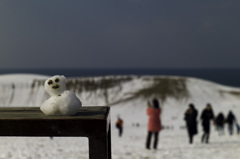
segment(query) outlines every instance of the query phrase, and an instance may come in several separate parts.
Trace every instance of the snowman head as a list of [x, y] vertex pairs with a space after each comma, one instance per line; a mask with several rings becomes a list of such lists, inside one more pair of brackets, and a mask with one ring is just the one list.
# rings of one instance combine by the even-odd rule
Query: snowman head
[[64, 76], [56, 75], [46, 80], [44, 86], [45, 86], [45, 90], [50, 94], [48, 95], [54, 96], [58, 96], [62, 94], [66, 89], [66, 78]]

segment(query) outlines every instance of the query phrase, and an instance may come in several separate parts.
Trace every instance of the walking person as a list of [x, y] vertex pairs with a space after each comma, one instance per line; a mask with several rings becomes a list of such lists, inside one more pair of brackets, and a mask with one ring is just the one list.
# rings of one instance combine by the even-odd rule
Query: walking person
[[224, 116], [222, 112], [220, 112], [216, 118], [215, 121], [216, 127], [220, 137], [220, 135], [224, 135], [224, 126], [225, 120]]
[[189, 108], [187, 110], [184, 115], [184, 119], [186, 122], [187, 129], [188, 131], [189, 139], [189, 143], [192, 144], [193, 142], [193, 138], [195, 134], [196, 136], [197, 132], [197, 120], [198, 112], [195, 108], [193, 104], [189, 104]]
[[116, 127], [119, 131], [119, 137], [121, 137], [123, 132], [123, 121], [118, 115], [118, 120], [116, 122]]
[[202, 137], [202, 143], [205, 143], [203, 142], [207, 143], [209, 142], [210, 130], [210, 121], [214, 119], [214, 114], [212, 109], [211, 104], [208, 103], [206, 106], [206, 107], [203, 111], [200, 118], [201, 118], [202, 122], [203, 129], [204, 133]]
[[233, 133], [233, 125], [235, 122], [236, 121], [235, 116], [230, 109], [228, 116], [227, 115], [227, 120], [226, 120], [228, 124], [228, 126], [229, 134], [232, 135]]
[[160, 117], [161, 113], [161, 109], [159, 105], [159, 103], [157, 99], [153, 99], [152, 103], [148, 102], [147, 115], [149, 116], [148, 125], [148, 132], [147, 136], [146, 147], [148, 149], [152, 149], [150, 148], [152, 135], [154, 136], [153, 148], [156, 149], [157, 149], [158, 141], [159, 132], [161, 129], [161, 122]]

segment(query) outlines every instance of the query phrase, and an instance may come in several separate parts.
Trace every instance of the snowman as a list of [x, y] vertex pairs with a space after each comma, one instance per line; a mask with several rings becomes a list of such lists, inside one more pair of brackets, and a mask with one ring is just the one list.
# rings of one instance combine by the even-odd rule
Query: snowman
[[45, 87], [45, 89], [51, 97], [44, 102], [40, 107], [41, 110], [44, 114], [49, 115], [72, 115], [76, 114], [78, 110], [82, 107], [82, 103], [81, 102], [76, 95], [72, 91], [66, 90], [66, 79], [64, 76], [56, 75], [46, 80], [44, 85]]

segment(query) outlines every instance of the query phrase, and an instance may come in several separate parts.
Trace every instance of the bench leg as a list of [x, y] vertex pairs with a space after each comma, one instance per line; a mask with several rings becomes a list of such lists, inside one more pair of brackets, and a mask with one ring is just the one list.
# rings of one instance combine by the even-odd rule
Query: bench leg
[[89, 159], [111, 159], [111, 128], [109, 128], [109, 131], [105, 134], [94, 137], [89, 137]]
[[107, 139], [108, 137], [108, 159], [111, 159], [111, 154], [112, 156], [111, 149], [111, 124], [109, 124], [109, 129]]

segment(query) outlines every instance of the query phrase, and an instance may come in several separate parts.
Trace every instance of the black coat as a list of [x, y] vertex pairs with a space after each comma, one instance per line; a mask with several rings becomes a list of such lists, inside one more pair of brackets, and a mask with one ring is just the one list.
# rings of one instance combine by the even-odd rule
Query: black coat
[[204, 109], [202, 113], [200, 119], [201, 117], [202, 123], [202, 125], [205, 132], [209, 132], [210, 130], [210, 120], [214, 119], [214, 114], [211, 108], [209, 111], [208, 109]]
[[197, 134], [197, 121], [198, 111], [195, 109], [192, 110], [188, 109], [185, 113], [184, 119], [185, 119], [188, 131], [188, 132], [190, 135], [194, 135]]
[[215, 120], [215, 124], [218, 126], [223, 126], [225, 122], [224, 115], [221, 113], [219, 113]]
[[232, 125], [235, 120], [235, 117], [232, 112], [230, 112], [227, 117], [227, 123], [230, 125]]

